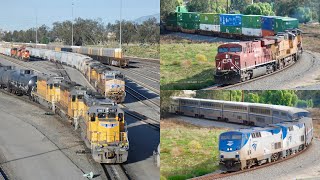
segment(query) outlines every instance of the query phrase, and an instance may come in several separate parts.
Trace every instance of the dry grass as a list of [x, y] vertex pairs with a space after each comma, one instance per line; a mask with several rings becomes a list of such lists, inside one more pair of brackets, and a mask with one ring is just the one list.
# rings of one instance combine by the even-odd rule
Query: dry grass
[[315, 52], [320, 52], [320, 25], [318, 24], [309, 24], [307, 25], [300, 25], [300, 28], [303, 32], [303, 46], [305, 50], [309, 50]]
[[309, 112], [310, 110], [313, 119], [314, 131], [314, 137], [320, 139], [320, 109], [318, 108], [311, 108], [313, 109], [308, 109]]
[[208, 128], [203, 128], [198, 126], [192, 125], [188, 123], [179, 121], [172, 119], [162, 119], [161, 122], [161, 133], [160, 131], [161, 139], [161, 179], [185, 179], [199, 176], [215, 171], [218, 167], [218, 137], [221, 132], [225, 131], [225, 129]]

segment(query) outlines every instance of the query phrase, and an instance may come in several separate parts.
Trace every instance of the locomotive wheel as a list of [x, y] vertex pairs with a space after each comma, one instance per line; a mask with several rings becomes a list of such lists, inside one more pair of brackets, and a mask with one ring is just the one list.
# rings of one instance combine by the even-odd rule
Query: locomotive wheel
[[271, 162], [277, 161], [279, 158], [279, 154], [277, 153], [273, 153], [275, 154], [272, 154], [271, 158]]

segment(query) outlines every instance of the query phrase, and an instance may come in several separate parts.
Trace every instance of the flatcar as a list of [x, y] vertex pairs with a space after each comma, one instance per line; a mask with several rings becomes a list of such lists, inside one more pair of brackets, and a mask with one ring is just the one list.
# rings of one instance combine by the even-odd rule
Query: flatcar
[[219, 137], [220, 166], [223, 171], [237, 171], [251, 168], [253, 166], [273, 162], [299, 152], [305, 149], [311, 144], [313, 137], [313, 128], [312, 119], [307, 117], [302, 118], [291, 122], [283, 122], [276, 124], [271, 124], [263, 128], [259, 127], [229, 131], [222, 133]]
[[234, 43], [228, 43], [218, 46], [218, 53], [215, 59], [216, 66], [215, 75], [215, 82], [218, 84], [233, 84], [241, 82], [279, 70], [297, 61], [302, 53], [302, 39], [300, 30], [296, 30], [285, 33], [281, 33], [273, 37], [267, 37], [259, 40]]
[[299, 118], [304, 117], [309, 117], [310, 113], [303, 109], [292, 107], [256, 103], [238, 102], [226, 101], [203, 99], [192, 98], [176, 97], [171, 98], [170, 112], [193, 117], [209, 119], [227, 122], [236, 123], [253, 126], [265, 126], [269, 124], [279, 123], [286, 121], [292, 121]]
[[74, 82], [64, 80], [63, 77], [52, 76], [48, 76], [44, 74], [33, 74], [31, 70], [17, 70], [11, 67], [4, 66], [0, 68], [0, 80], [1, 88], [6, 89], [11, 92], [16, 94], [29, 96], [30, 100], [37, 102], [46, 107], [51, 109], [62, 117], [67, 119], [76, 127], [74, 128], [80, 127], [82, 136], [88, 148], [91, 149], [92, 156], [95, 161], [101, 163], [122, 163], [127, 161], [129, 144], [127, 127], [123, 110], [113, 101], [105, 98], [105, 97], [86, 88]]

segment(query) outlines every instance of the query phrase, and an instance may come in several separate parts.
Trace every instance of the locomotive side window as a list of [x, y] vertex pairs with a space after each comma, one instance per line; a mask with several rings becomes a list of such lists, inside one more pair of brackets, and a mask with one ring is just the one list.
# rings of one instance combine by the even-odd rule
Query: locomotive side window
[[76, 95], [72, 95], [72, 102], [75, 102], [76, 100]]
[[229, 48], [225, 47], [220, 47], [222, 48], [218, 48], [218, 52], [220, 53], [224, 53], [229, 51]]

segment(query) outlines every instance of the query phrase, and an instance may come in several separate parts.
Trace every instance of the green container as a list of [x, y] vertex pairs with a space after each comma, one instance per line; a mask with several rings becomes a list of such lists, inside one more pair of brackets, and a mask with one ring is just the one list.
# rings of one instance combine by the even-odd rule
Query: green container
[[200, 14], [198, 13], [192, 12], [188, 12], [190, 13], [182, 13], [182, 22], [189, 23], [191, 22], [200, 23]]
[[182, 17], [183, 13], [176, 13], [178, 23], [179, 22], [183, 22], [183, 18]]
[[200, 23], [190, 23], [187, 22], [183, 23], [182, 29], [183, 27], [183, 29], [194, 30], [198, 30], [200, 27]]
[[242, 18], [242, 27], [245, 28], [249, 28], [260, 29], [261, 27], [261, 15], [243, 15]]
[[207, 24], [220, 25], [220, 18], [219, 14], [211, 13], [201, 13], [200, 16], [200, 23], [203, 24]]
[[168, 21], [165, 23], [169, 26], [177, 26], [177, 21]]
[[226, 26], [220, 25], [220, 31], [225, 33], [234, 34], [242, 34], [242, 27], [240, 26]]
[[299, 27], [299, 23], [298, 19], [285, 17], [280, 17], [275, 19], [275, 31], [276, 33], [280, 32], [284, 32], [289, 29], [294, 29]]
[[183, 13], [188, 12], [187, 8], [184, 6], [177, 6], [176, 9], [175, 13], [176, 12], [182, 12]]

